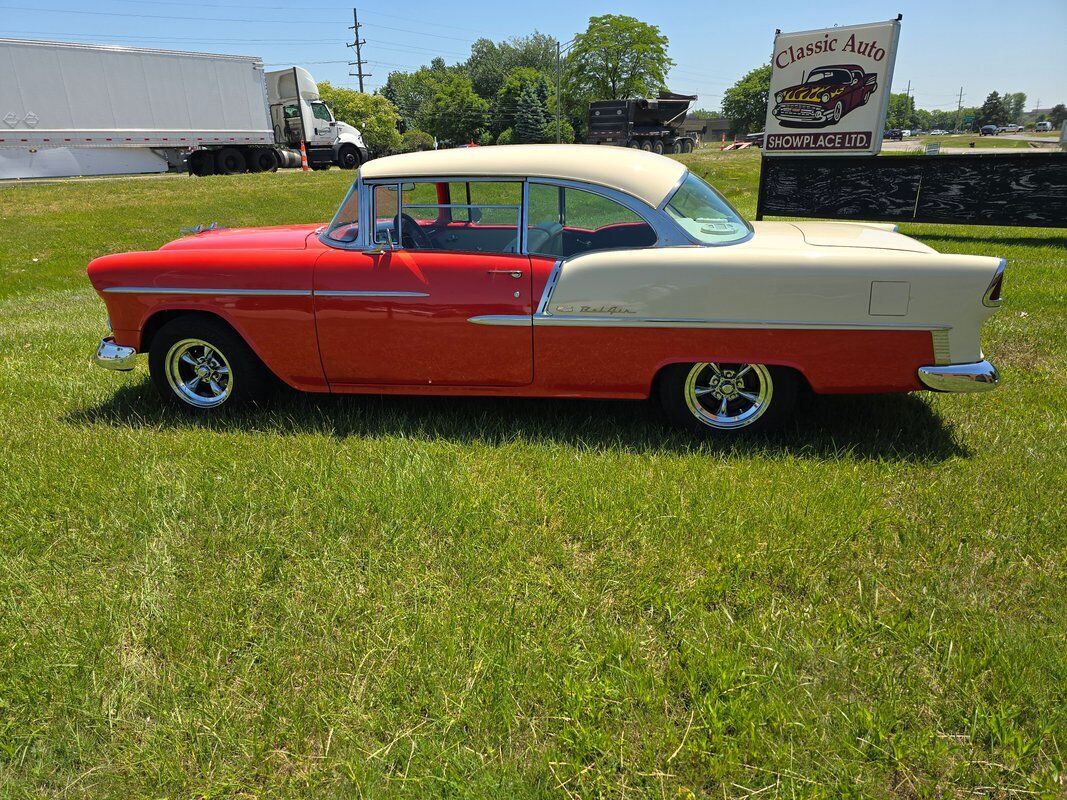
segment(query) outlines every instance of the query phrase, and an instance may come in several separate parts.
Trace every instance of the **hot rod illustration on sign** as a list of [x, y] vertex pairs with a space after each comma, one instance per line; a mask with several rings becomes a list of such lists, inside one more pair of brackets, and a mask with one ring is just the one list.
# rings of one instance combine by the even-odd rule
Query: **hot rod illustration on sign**
[[89, 278], [106, 305], [113, 332], [99, 344], [95, 361], [110, 369], [131, 370], [139, 353], [147, 353], [151, 377], [164, 398], [191, 413], [208, 413], [260, 397], [274, 376], [298, 390], [340, 393], [474, 395], [639, 399], [657, 396], [671, 421], [695, 433], [732, 435], [771, 427], [787, 418], [799, 389], [835, 393], [986, 390], [999, 380], [980, 350], [979, 328], [999, 304], [1004, 262], [996, 258], [942, 254], [883, 225], [818, 222], [748, 222], [710, 186], [677, 161], [639, 150], [581, 145], [518, 145], [410, 153], [368, 161], [330, 224], [202, 231], [149, 251], [104, 256], [89, 264]]
[[778, 91], [775, 96], [776, 104], [772, 112], [784, 126], [792, 127], [821, 126], [839, 123], [844, 115], [861, 105], [865, 105], [877, 88], [877, 74], [865, 72], [862, 67], [855, 65], [833, 65], [813, 69], [803, 82]]

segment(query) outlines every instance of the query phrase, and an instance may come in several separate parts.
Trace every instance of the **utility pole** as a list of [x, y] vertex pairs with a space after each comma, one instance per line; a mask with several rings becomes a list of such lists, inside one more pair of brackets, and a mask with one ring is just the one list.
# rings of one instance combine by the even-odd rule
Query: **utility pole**
[[358, 21], [357, 9], [353, 7], [353, 18], [354, 24], [350, 28], [353, 32], [354, 38], [354, 42], [346, 46], [354, 48], [356, 56], [356, 61], [347, 63], [350, 67], [355, 66], [356, 72], [349, 72], [349, 76], [358, 76], [359, 90], [362, 94], [365, 91], [364, 86], [364, 77], [371, 77], [371, 73], [364, 72], [364, 61], [361, 55], [361, 46], [367, 42], [360, 38], [360, 31], [361, 25]]
[[953, 129], [957, 131], [961, 129], [960, 125], [961, 121], [962, 106], [963, 92], [963, 87], [961, 86], [959, 94], [957, 115], [955, 125]]

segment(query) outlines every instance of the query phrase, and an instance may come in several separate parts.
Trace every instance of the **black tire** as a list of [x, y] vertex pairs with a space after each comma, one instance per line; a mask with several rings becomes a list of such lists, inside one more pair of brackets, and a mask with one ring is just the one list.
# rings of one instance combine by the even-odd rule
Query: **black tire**
[[188, 158], [188, 166], [190, 174], [199, 177], [214, 175], [216, 170], [214, 155], [211, 151], [199, 150], [192, 153]]
[[270, 148], [256, 148], [250, 151], [247, 161], [249, 171], [253, 173], [270, 172], [276, 172], [279, 166], [278, 157], [275, 151]]
[[692, 153], [694, 149], [694, 143], [691, 141], [686, 141], [684, 144], [684, 153]]
[[[272, 385], [270, 373], [239, 335], [218, 318], [208, 315], [192, 313], [167, 322], [153, 337], [148, 358], [151, 378], [157, 390], [166, 402], [191, 414], [208, 414], [261, 401], [268, 396]], [[200, 396], [200, 401], [193, 401], [192, 395]], [[197, 374], [201, 368], [208, 374]], [[183, 354], [190, 357], [190, 362], [184, 359]], [[203, 344], [210, 350], [211, 355], [204, 349]]]
[[631, 139], [628, 143], [628, 147], [634, 149], [640, 149], [641, 146], [639, 141], [635, 139]]
[[236, 148], [224, 148], [216, 154], [215, 160], [217, 173], [227, 175], [241, 173], [245, 172], [247, 168], [246, 158], [243, 152]]
[[361, 163], [359, 149], [353, 145], [344, 145], [339, 148], [337, 162], [340, 168], [348, 170], [357, 169]]
[[[670, 365], [659, 376], [658, 389], [660, 404], [671, 424], [700, 438], [716, 437], [729, 438], [765, 433], [778, 427], [791, 416], [801, 381], [796, 372], [787, 368], [756, 364], [708, 363]], [[728, 397], [724, 414], [720, 415], [722, 396], [716, 392], [724, 388]], [[757, 397], [759, 402], [751, 401], [737, 392]]]
[[652, 146], [650, 141], [646, 139], [640, 142], [640, 147], [643, 151], [650, 152], [652, 151]]
[[664, 142], [660, 139], [656, 139], [653, 144], [652, 147], [653, 152], [660, 155], [664, 154]]
[[681, 140], [677, 140], [672, 144], [671, 149], [672, 154], [681, 154], [685, 152], [685, 143]]

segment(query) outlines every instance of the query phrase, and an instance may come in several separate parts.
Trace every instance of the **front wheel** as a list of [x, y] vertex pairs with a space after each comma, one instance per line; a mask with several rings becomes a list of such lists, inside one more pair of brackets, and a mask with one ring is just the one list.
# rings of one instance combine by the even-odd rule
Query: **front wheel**
[[270, 388], [270, 375], [265, 367], [242, 339], [231, 329], [218, 319], [201, 315], [189, 315], [173, 320], [162, 327], [153, 338], [149, 353], [149, 368], [154, 385], [164, 399], [191, 413], [205, 413], [226, 407], [248, 404], [265, 398]]
[[345, 145], [339, 148], [337, 162], [340, 167], [347, 170], [356, 169], [360, 166], [360, 155], [358, 149], [353, 145]]
[[735, 436], [769, 431], [781, 425], [789, 416], [795, 403], [799, 381], [795, 372], [786, 368], [758, 364], [702, 362], [694, 364], [678, 364], [665, 368], [659, 383], [660, 400], [667, 417], [675, 426], [699, 436]]

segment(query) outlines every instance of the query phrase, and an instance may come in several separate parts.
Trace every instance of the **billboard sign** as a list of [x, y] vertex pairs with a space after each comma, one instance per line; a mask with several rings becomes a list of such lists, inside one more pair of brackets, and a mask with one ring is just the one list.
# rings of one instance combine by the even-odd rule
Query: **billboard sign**
[[887, 110], [900, 26], [899, 20], [794, 33], [776, 33], [766, 123], [765, 155], [806, 154], [838, 154], [873, 155], [880, 150]]

